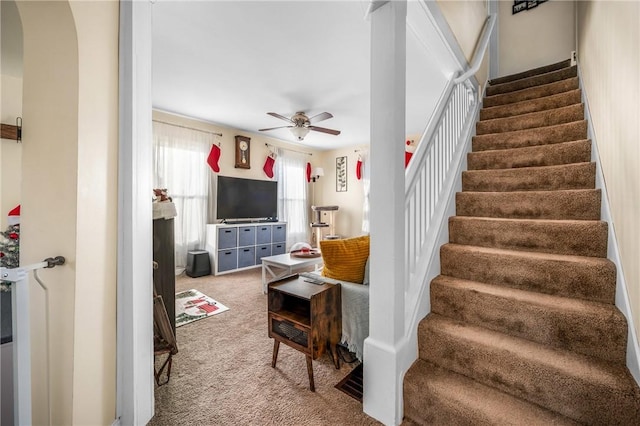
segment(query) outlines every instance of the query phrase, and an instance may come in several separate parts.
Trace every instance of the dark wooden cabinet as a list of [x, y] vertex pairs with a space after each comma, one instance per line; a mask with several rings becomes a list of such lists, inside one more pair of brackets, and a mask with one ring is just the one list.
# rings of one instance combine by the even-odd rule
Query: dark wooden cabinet
[[272, 365], [275, 369], [280, 342], [284, 343], [305, 354], [307, 359], [307, 367], [311, 391], [315, 391], [313, 376], [312, 360], [316, 359], [322, 355], [328, 350], [331, 354], [336, 368], [340, 368], [337, 348], [341, 335], [341, 286], [326, 283], [319, 285], [308, 282], [303, 278], [297, 276], [289, 280], [271, 284], [268, 290], [268, 329], [269, 337], [274, 338]]
[[162, 296], [173, 331], [175, 336], [175, 265], [174, 242], [174, 218], [166, 219], [162, 218], [153, 220], [153, 260], [158, 263], [158, 268], [153, 270], [153, 281], [155, 289], [158, 295]]

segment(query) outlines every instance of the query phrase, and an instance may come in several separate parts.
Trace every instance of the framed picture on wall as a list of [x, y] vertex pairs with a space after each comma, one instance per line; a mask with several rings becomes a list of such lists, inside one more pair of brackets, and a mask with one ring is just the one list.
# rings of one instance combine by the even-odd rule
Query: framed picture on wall
[[336, 192], [347, 192], [347, 156], [336, 157]]

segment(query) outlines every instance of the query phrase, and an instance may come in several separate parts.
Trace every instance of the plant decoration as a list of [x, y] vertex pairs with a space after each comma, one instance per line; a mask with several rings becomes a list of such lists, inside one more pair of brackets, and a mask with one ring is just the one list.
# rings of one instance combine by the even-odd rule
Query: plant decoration
[[[9, 225], [6, 231], [0, 233], [2, 237], [0, 244], [0, 266], [8, 268], [15, 268], [19, 266], [19, 250], [20, 228], [19, 223], [14, 225]], [[0, 284], [0, 291], [10, 291], [10, 287], [11, 283], [7, 281], [2, 281]]]

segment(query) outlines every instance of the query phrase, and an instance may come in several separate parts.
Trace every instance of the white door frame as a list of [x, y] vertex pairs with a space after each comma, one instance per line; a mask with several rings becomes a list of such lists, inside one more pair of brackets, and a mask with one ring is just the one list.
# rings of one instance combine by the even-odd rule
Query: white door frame
[[117, 303], [117, 357], [116, 424], [131, 425], [146, 424], [154, 414], [152, 297], [152, 208], [151, 204], [152, 184], [151, 142], [152, 134], [151, 58], [152, 18], [151, 1], [120, 1], [119, 147], [118, 168], [118, 242]]

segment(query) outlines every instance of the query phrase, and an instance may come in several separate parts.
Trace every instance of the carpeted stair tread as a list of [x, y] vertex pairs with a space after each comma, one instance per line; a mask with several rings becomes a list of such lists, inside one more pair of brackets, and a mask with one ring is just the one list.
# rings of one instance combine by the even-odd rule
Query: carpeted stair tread
[[595, 163], [575, 163], [571, 164], [549, 166], [492, 170], [480, 170], [466, 171], [462, 173], [462, 191], [494, 192], [509, 191], [539, 191], [581, 189], [595, 189], [595, 176], [596, 168]]
[[576, 190], [537, 191], [491, 192], [457, 192], [456, 197], [456, 215], [461, 216], [532, 219], [583, 220], [600, 220], [600, 212], [601, 191], [597, 189], [578, 189]]
[[492, 119], [477, 122], [476, 127], [476, 134], [479, 135], [502, 133], [520, 130], [538, 128], [578, 121], [584, 118], [584, 104], [575, 104], [558, 108], [524, 114], [519, 116]]
[[538, 86], [524, 89], [513, 92], [491, 96], [486, 96], [483, 101], [483, 107], [487, 108], [501, 105], [510, 104], [527, 100], [548, 96], [573, 90], [579, 89], [579, 81], [577, 77]]
[[529, 70], [500, 77], [490, 80], [489, 83], [491, 85], [496, 85], [521, 79], [554, 71], [569, 67], [571, 66], [571, 60], [567, 59], [553, 64], [547, 65]]
[[484, 384], [552, 410], [577, 421], [589, 424], [632, 424], [640, 418], [640, 390], [624, 365], [603, 362], [590, 357], [559, 349], [547, 347], [524, 339], [463, 323], [431, 313], [418, 326], [419, 346], [419, 357]]
[[608, 224], [604, 221], [572, 220], [548, 220], [491, 218], [455, 216], [449, 218], [449, 243], [513, 250], [606, 258], [607, 254]]
[[480, 120], [487, 120], [517, 116], [529, 113], [547, 110], [581, 103], [581, 89], [577, 89], [539, 98], [509, 104], [480, 109]]
[[626, 357], [627, 325], [625, 318], [614, 305], [571, 298], [561, 297], [440, 275], [431, 281], [431, 311], [453, 319], [550, 346], [579, 353], [606, 361], [624, 364]]
[[410, 426], [419, 424], [428, 425], [453, 425], [464, 426], [487, 425], [558, 425], [578, 425], [572, 420], [543, 408], [484, 385], [467, 377], [439, 367], [425, 360], [417, 359], [405, 375], [404, 386], [405, 401], [404, 406], [405, 421], [401, 425]]
[[500, 169], [516, 168], [536, 166], [547, 166], [574, 163], [587, 162], [591, 161], [591, 142], [588, 140], [565, 142], [549, 145], [542, 145], [527, 147], [474, 152], [467, 153], [467, 162], [468, 170], [477, 170]]
[[474, 152], [480, 151], [504, 149], [517, 148], [582, 140], [587, 139], [587, 122], [583, 120], [556, 125], [530, 129], [526, 129], [510, 132], [489, 134], [473, 136], [472, 141], [472, 147]]
[[462, 191], [456, 193], [456, 216], [449, 218], [449, 243], [439, 246], [440, 275], [430, 281], [430, 312], [418, 325], [418, 359], [404, 377], [405, 424], [475, 425], [480, 424], [541, 424], [640, 425], [640, 388], [626, 367], [628, 329], [627, 320], [616, 306], [616, 265], [607, 258], [608, 224], [600, 220], [602, 191], [596, 188], [595, 169], [576, 67], [564, 61], [493, 80], [487, 88], [471, 151], [467, 156], [467, 171], [462, 172]]
[[486, 89], [486, 96], [488, 97], [517, 91], [547, 84], [571, 78], [577, 77], [577, 65], [548, 72], [544, 74], [535, 75], [504, 83], [489, 85]]
[[616, 273], [615, 265], [607, 259], [602, 258], [544, 253], [473, 246], [448, 243], [440, 247], [441, 274], [457, 278], [537, 292], [565, 297], [571, 297], [603, 303], [615, 304]]

